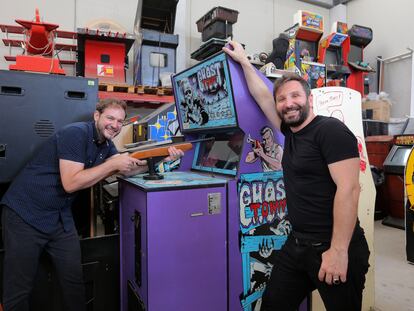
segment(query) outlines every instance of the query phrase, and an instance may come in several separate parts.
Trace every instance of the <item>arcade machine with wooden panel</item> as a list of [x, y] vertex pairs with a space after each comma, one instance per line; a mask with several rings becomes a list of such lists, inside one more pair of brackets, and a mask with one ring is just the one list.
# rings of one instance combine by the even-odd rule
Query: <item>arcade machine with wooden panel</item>
[[405, 222], [406, 246], [406, 257], [408, 262], [414, 263], [414, 152], [414, 148], [412, 148], [408, 157], [407, 163], [404, 172], [405, 190], [404, 202]]
[[318, 55], [318, 43], [323, 33], [323, 18], [321, 15], [299, 10], [294, 17], [295, 25], [285, 31], [289, 39], [289, 45], [285, 65], [285, 69], [291, 70], [292, 69], [298, 74], [302, 76], [309, 83], [312, 88], [322, 87], [326, 85], [326, 71], [325, 64], [316, 62]]
[[[172, 77], [180, 128], [187, 141], [202, 139], [191, 151], [186, 152], [179, 171], [166, 173], [160, 180], [147, 179], [146, 174], [120, 180], [121, 262], [121, 310], [132, 308], [157, 311], [170, 309], [189, 310], [253, 310], [260, 306], [260, 300], [272, 265], [270, 257], [265, 256], [281, 247], [291, 229], [290, 223], [285, 219], [287, 210], [281, 162], [283, 139], [282, 135], [270, 126], [250, 95], [240, 66], [227, 57], [225, 53], [220, 53]], [[306, 310], [305, 301], [299, 310]], [[271, 83], [264, 78], [270, 90]]]
[[347, 23], [335, 22], [333, 25], [332, 33], [328, 36], [324, 38], [319, 42], [318, 61], [326, 65], [327, 81], [327, 86], [346, 86], [346, 82], [348, 77], [351, 72], [348, 66], [348, 56], [350, 45], [350, 40], [347, 31], [348, 33]]
[[369, 92], [365, 92], [365, 79], [369, 73], [374, 71], [369, 65], [369, 64], [363, 61], [363, 51], [366, 46], [372, 41], [373, 37], [373, 32], [371, 28], [357, 25], [353, 25], [349, 30], [348, 33], [350, 40], [350, 48], [348, 56], [348, 64], [351, 70], [351, 73], [347, 81], [347, 87], [354, 89], [361, 93], [362, 97]]
[[412, 146], [414, 145], [414, 136], [407, 134], [405, 135], [400, 135], [395, 137], [395, 142], [384, 162], [385, 183], [388, 207], [387, 208], [388, 215], [383, 219], [382, 224], [390, 226], [404, 230], [404, 185], [405, 187], [404, 178], [404, 172]]

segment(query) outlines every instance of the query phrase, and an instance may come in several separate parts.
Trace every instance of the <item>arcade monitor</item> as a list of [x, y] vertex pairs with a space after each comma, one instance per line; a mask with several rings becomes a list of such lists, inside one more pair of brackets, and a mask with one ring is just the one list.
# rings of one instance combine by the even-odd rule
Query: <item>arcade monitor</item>
[[196, 145], [194, 158], [192, 164], [192, 169], [205, 172], [225, 174], [235, 176], [238, 164], [240, 160], [243, 143], [244, 133], [238, 128], [237, 119], [227, 61], [224, 54], [219, 54], [208, 61], [208, 65], [200, 68], [196, 66], [180, 73], [173, 77], [173, 84], [177, 105], [177, 114], [182, 134], [200, 138], [213, 138], [201, 142]]

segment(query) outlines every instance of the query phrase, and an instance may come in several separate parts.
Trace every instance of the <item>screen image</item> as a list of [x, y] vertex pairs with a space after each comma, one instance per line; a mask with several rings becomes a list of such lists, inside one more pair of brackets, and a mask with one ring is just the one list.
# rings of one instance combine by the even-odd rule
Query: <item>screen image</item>
[[396, 149], [396, 150], [390, 161], [393, 165], [400, 165], [405, 166], [406, 163], [411, 150], [411, 147], [403, 147]]
[[213, 139], [201, 142], [196, 146], [193, 168], [199, 170], [225, 174], [236, 175], [239, 162], [240, 161], [243, 144], [244, 135], [242, 131], [238, 130], [233, 132], [211, 135], [205, 135], [204, 138], [213, 138]]
[[343, 42], [347, 39], [348, 36], [343, 34], [337, 33], [336, 33], [331, 37], [330, 42], [330, 46], [334, 46], [338, 47], [342, 46]]
[[326, 50], [325, 59], [325, 64], [334, 65], [340, 65], [341, 63], [340, 56], [337, 49], [328, 49]]
[[371, 41], [373, 37], [373, 34], [371, 29], [370, 28], [356, 25], [351, 26], [351, 30], [352, 36], [358, 37], [370, 40]]
[[302, 59], [306, 61], [316, 61], [317, 55], [316, 42], [307, 41], [298, 39], [296, 39], [296, 53], [297, 57]]
[[348, 57], [348, 61], [351, 62], [355, 63], [359, 61], [362, 61], [362, 48], [354, 45], [351, 45], [350, 47], [350, 51]]
[[219, 128], [234, 127], [237, 125], [237, 121], [232, 90], [231, 86], [229, 70], [225, 54], [221, 53], [192, 67], [176, 75], [172, 78], [177, 109], [181, 127], [183, 133], [188, 132]]

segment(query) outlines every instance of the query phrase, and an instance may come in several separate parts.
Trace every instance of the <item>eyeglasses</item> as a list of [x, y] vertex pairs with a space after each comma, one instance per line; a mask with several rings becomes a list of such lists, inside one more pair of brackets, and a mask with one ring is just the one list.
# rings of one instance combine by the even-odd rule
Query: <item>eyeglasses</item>
[[190, 90], [187, 90], [183, 93], [186, 95], [191, 95], [192, 93], [193, 92], [189, 89]]

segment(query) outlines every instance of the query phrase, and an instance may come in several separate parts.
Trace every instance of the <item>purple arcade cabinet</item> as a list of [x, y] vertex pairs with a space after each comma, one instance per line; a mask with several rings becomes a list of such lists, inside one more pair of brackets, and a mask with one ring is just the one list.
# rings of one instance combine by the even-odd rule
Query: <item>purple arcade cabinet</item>
[[[182, 310], [209, 311], [213, 310], [248, 311], [259, 310], [262, 295], [273, 265], [274, 250], [280, 249], [292, 227], [285, 218], [287, 210], [281, 163], [283, 148], [283, 135], [272, 128], [250, 95], [240, 66], [223, 53], [219, 53], [188, 69], [173, 76], [172, 80], [180, 129], [187, 141], [203, 139], [184, 155], [179, 171], [169, 172], [162, 175], [163, 179], [156, 180], [140, 175], [120, 180], [121, 278], [121, 310], [145, 310], [149, 311]], [[307, 310], [305, 301], [299, 310]], [[263, 77], [271, 90], [272, 83]]]

